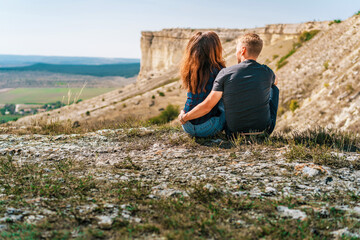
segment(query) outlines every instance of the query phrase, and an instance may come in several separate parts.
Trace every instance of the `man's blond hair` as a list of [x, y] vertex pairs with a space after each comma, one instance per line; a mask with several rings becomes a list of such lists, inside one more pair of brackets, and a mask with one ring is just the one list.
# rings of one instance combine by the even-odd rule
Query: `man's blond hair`
[[260, 54], [263, 47], [263, 42], [261, 38], [257, 34], [253, 33], [248, 33], [241, 36], [238, 41], [238, 47], [241, 45], [245, 47], [246, 47], [247, 51], [249, 56], [257, 58]]

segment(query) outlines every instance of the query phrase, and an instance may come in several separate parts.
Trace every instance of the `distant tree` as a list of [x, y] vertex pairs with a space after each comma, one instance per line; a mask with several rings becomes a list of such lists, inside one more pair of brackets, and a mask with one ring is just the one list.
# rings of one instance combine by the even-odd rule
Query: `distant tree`
[[4, 108], [6, 108], [4, 109], [10, 112], [10, 114], [14, 114], [15, 112], [16, 107], [15, 104], [5, 104]]

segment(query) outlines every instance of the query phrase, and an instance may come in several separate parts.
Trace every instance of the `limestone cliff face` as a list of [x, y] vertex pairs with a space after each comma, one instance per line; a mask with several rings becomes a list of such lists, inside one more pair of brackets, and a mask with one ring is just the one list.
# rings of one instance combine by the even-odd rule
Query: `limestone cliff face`
[[147, 31], [142, 32], [141, 41], [141, 50], [142, 54], [141, 63], [141, 68], [138, 80], [140, 81], [158, 77], [170, 71], [174, 71], [178, 67], [182, 57], [184, 49], [190, 37], [198, 31], [207, 31], [211, 30], [216, 32], [219, 36], [224, 46], [225, 56], [229, 66], [235, 64], [235, 60], [233, 56], [235, 49], [235, 43], [237, 38], [247, 32], [254, 32], [260, 35], [264, 42], [265, 47], [273, 45], [280, 41], [290, 41], [296, 39], [301, 32], [311, 29], [323, 29], [328, 26], [328, 22], [306, 22], [308, 23], [294, 24], [283, 24], [269, 25], [260, 28], [246, 29], [165, 29], [161, 31], [157, 31], [153, 32]]

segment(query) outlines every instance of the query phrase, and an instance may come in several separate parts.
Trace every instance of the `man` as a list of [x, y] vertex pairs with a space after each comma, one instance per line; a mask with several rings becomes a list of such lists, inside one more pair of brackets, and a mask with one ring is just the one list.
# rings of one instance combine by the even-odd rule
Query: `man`
[[275, 75], [271, 69], [265, 65], [262, 65], [256, 62], [263, 46], [263, 42], [257, 34], [249, 33], [242, 36], [237, 44], [236, 53], [238, 64], [221, 70], [215, 80], [212, 91], [204, 101], [198, 105], [188, 113], [181, 112], [179, 116], [179, 121], [183, 124], [190, 120], [198, 118], [206, 114], [223, 98], [225, 110], [226, 122], [225, 128], [227, 135], [235, 135], [239, 133], [260, 133], [265, 132], [270, 135], [275, 127], [278, 104], [279, 91], [276, 85], [277, 83]]

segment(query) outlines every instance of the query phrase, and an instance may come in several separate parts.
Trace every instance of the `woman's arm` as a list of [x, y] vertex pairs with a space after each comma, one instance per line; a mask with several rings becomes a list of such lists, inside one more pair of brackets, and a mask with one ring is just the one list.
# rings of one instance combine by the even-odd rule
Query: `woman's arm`
[[222, 96], [223, 92], [221, 91], [211, 91], [209, 95], [207, 97], [203, 102], [199, 104], [189, 112], [185, 114], [182, 110], [178, 118], [181, 123], [184, 124], [188, 121], [190, 120], [199, 118], [205, 115], [210, 112], [213, 107], [219, 102]]

